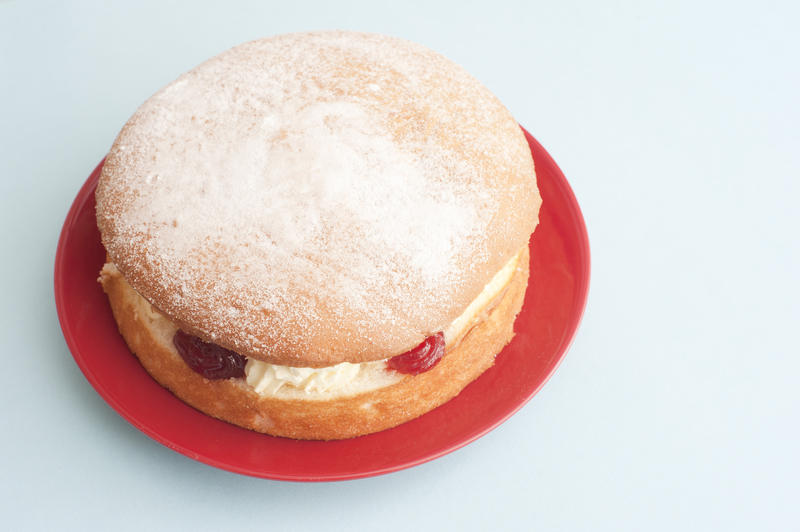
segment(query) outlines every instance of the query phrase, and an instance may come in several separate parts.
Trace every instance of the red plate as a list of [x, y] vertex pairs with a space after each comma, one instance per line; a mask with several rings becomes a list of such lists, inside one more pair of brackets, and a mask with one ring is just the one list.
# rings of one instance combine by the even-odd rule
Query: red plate
[[299, 441], [262, 435], [211, 418], [184, 404], [150, 378], [128, 349], [118, 332], [105, 296], [96, 280], [105, 256], [95, 221], [94, 192], [103, 162], [98, 165], [79, 192], [66, 218], [57, 248], [55, 267], [55, 298], [61, 326], [69, 348], [88, 381], [113, 408], [138, 429], [169, 448], [207, 464], [238, 473], [273, 479], [308, 481], [352, 479], [383, 474], [420, 464], [456, 450], [490, 431], [516, 412], [539, 390], [561, 361], [574, 335], [584, 309], [589, 281], [589, 244], [583, 218], [573, 194], [561, 171], [543, 147], [526, 132], [536, 165], [543, 205], [531, 248], [531, 280], [514, 339], [497, 357], [496, 364], [453, 400], [416, 420], [383, 432], [349, 440], [329, 442]]

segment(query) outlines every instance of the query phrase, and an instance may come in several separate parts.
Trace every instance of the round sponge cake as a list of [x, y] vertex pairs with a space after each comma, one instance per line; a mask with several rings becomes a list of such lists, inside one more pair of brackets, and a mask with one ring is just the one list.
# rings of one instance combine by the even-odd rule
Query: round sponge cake
[[[381, 360], [407, 351], [460, 316], [498, 270], [525, 247], [536, 224], [540, 202], [529, 148], [514, 118], [488, 90], [456, 64], [421, 46], [392, 37], [350, 32], [320, 32], [279, 36], [240, 45], [196, 67], [151, 97], [125, 125], [107, 157], [97, 190], [97, 220], [109, 257], [132, 288], [180, 329], [253, 359], [294, 367], [325, 367], [340, 363]], [[517, 308], [508, 314], [501, 343], [508, 340]]]

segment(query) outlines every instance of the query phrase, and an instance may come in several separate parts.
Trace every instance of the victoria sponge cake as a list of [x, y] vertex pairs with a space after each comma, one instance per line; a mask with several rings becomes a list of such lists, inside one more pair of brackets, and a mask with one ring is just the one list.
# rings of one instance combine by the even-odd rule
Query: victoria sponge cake
[[537, 224], [540, 202], [531, 153], [521, 130], [507, 109], [485, 87], [456, 64], [419, 45], [393, 37], [343, 31], [287, 34], [242, 44], [215, 57], [184, 74], [148, 99], [125, 124], [107, 156], [96, 192], [98, 225], [108, 257], [99, 277], [122, 335], [151, 376], [188, 404], [218, 419], [271, 435], [305, 439], [341, 439], [387, 429], [421, 415], [451, 399], [494, 363], [494, 358], [511, 339], [528, 283], [528, 242]]

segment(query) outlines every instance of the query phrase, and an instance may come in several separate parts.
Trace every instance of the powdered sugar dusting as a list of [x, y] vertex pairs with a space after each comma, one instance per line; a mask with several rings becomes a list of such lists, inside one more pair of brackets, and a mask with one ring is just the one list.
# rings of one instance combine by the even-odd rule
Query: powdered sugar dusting
[[[168, 314], [182, 316], [201, 334], [237, 350], [266, 357], [301, 355], [324, 338], [327, 345], [351, 344], [355, 358], [377, 356], [374, 345], [399, 350], [446, 325], [461, 309], [451, 307], [454, 296], [469, 301], [475, 294], [458, 295], [465, 257], [492, 262], [485, 236], [501, 205], [492, 179], [496, 172], [525, 173], [508, 165], [519, 156], [501, 134], [496, 138], [483, 132], [507, 129], [510, 116], [482, 86], [453, 64], [419, 46], [386, 37], [340, 32], [327, 32], [265, 39], [234, 48], [184, 75], [143, 104], [120, 135], [107, 163], [98, 193], [98, 216], [107, 248], [132, 285]], [[490, 155], [477, 158], [468, 156], [474, 150]], [[159, 279], [153, 287], [144, 277]]]

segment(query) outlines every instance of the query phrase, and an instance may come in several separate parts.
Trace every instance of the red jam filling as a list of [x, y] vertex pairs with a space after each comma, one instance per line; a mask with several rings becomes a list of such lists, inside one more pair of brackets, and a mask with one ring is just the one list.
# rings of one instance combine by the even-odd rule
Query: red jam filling
[[[247, 358], [237, 353], [212, 343], [205, 342], [197, 337], [178, 330], [173, 337], [173, 342], [179, 354], [192, 370], [211, 380], [245, 377], [244, 369]], [[398, 355], [387, 360], [387, 367], [404, 374], [416, 375], [430, 370], [440, 361], [445, 352], [445, 344], [443, 331], [427, 338], [417, 346], [404, 354]]]
[[388, 359], [387, 363], [388, 367], [402, 373], [414, 375], [425, 372], [433, 368], [441, 359], [445, 351], [445, 344], [443, 331], [429, 337], [413, 349], [403, 354]]
[[208, 379], [213, 380], [232, 378], [243, 378], [245, 374], [244, 369], [246, 360], [243, 356], [212, 343], [207, 343], [178, 329], [173, 338], [173, 342], [178, 352], [191, 369]]

